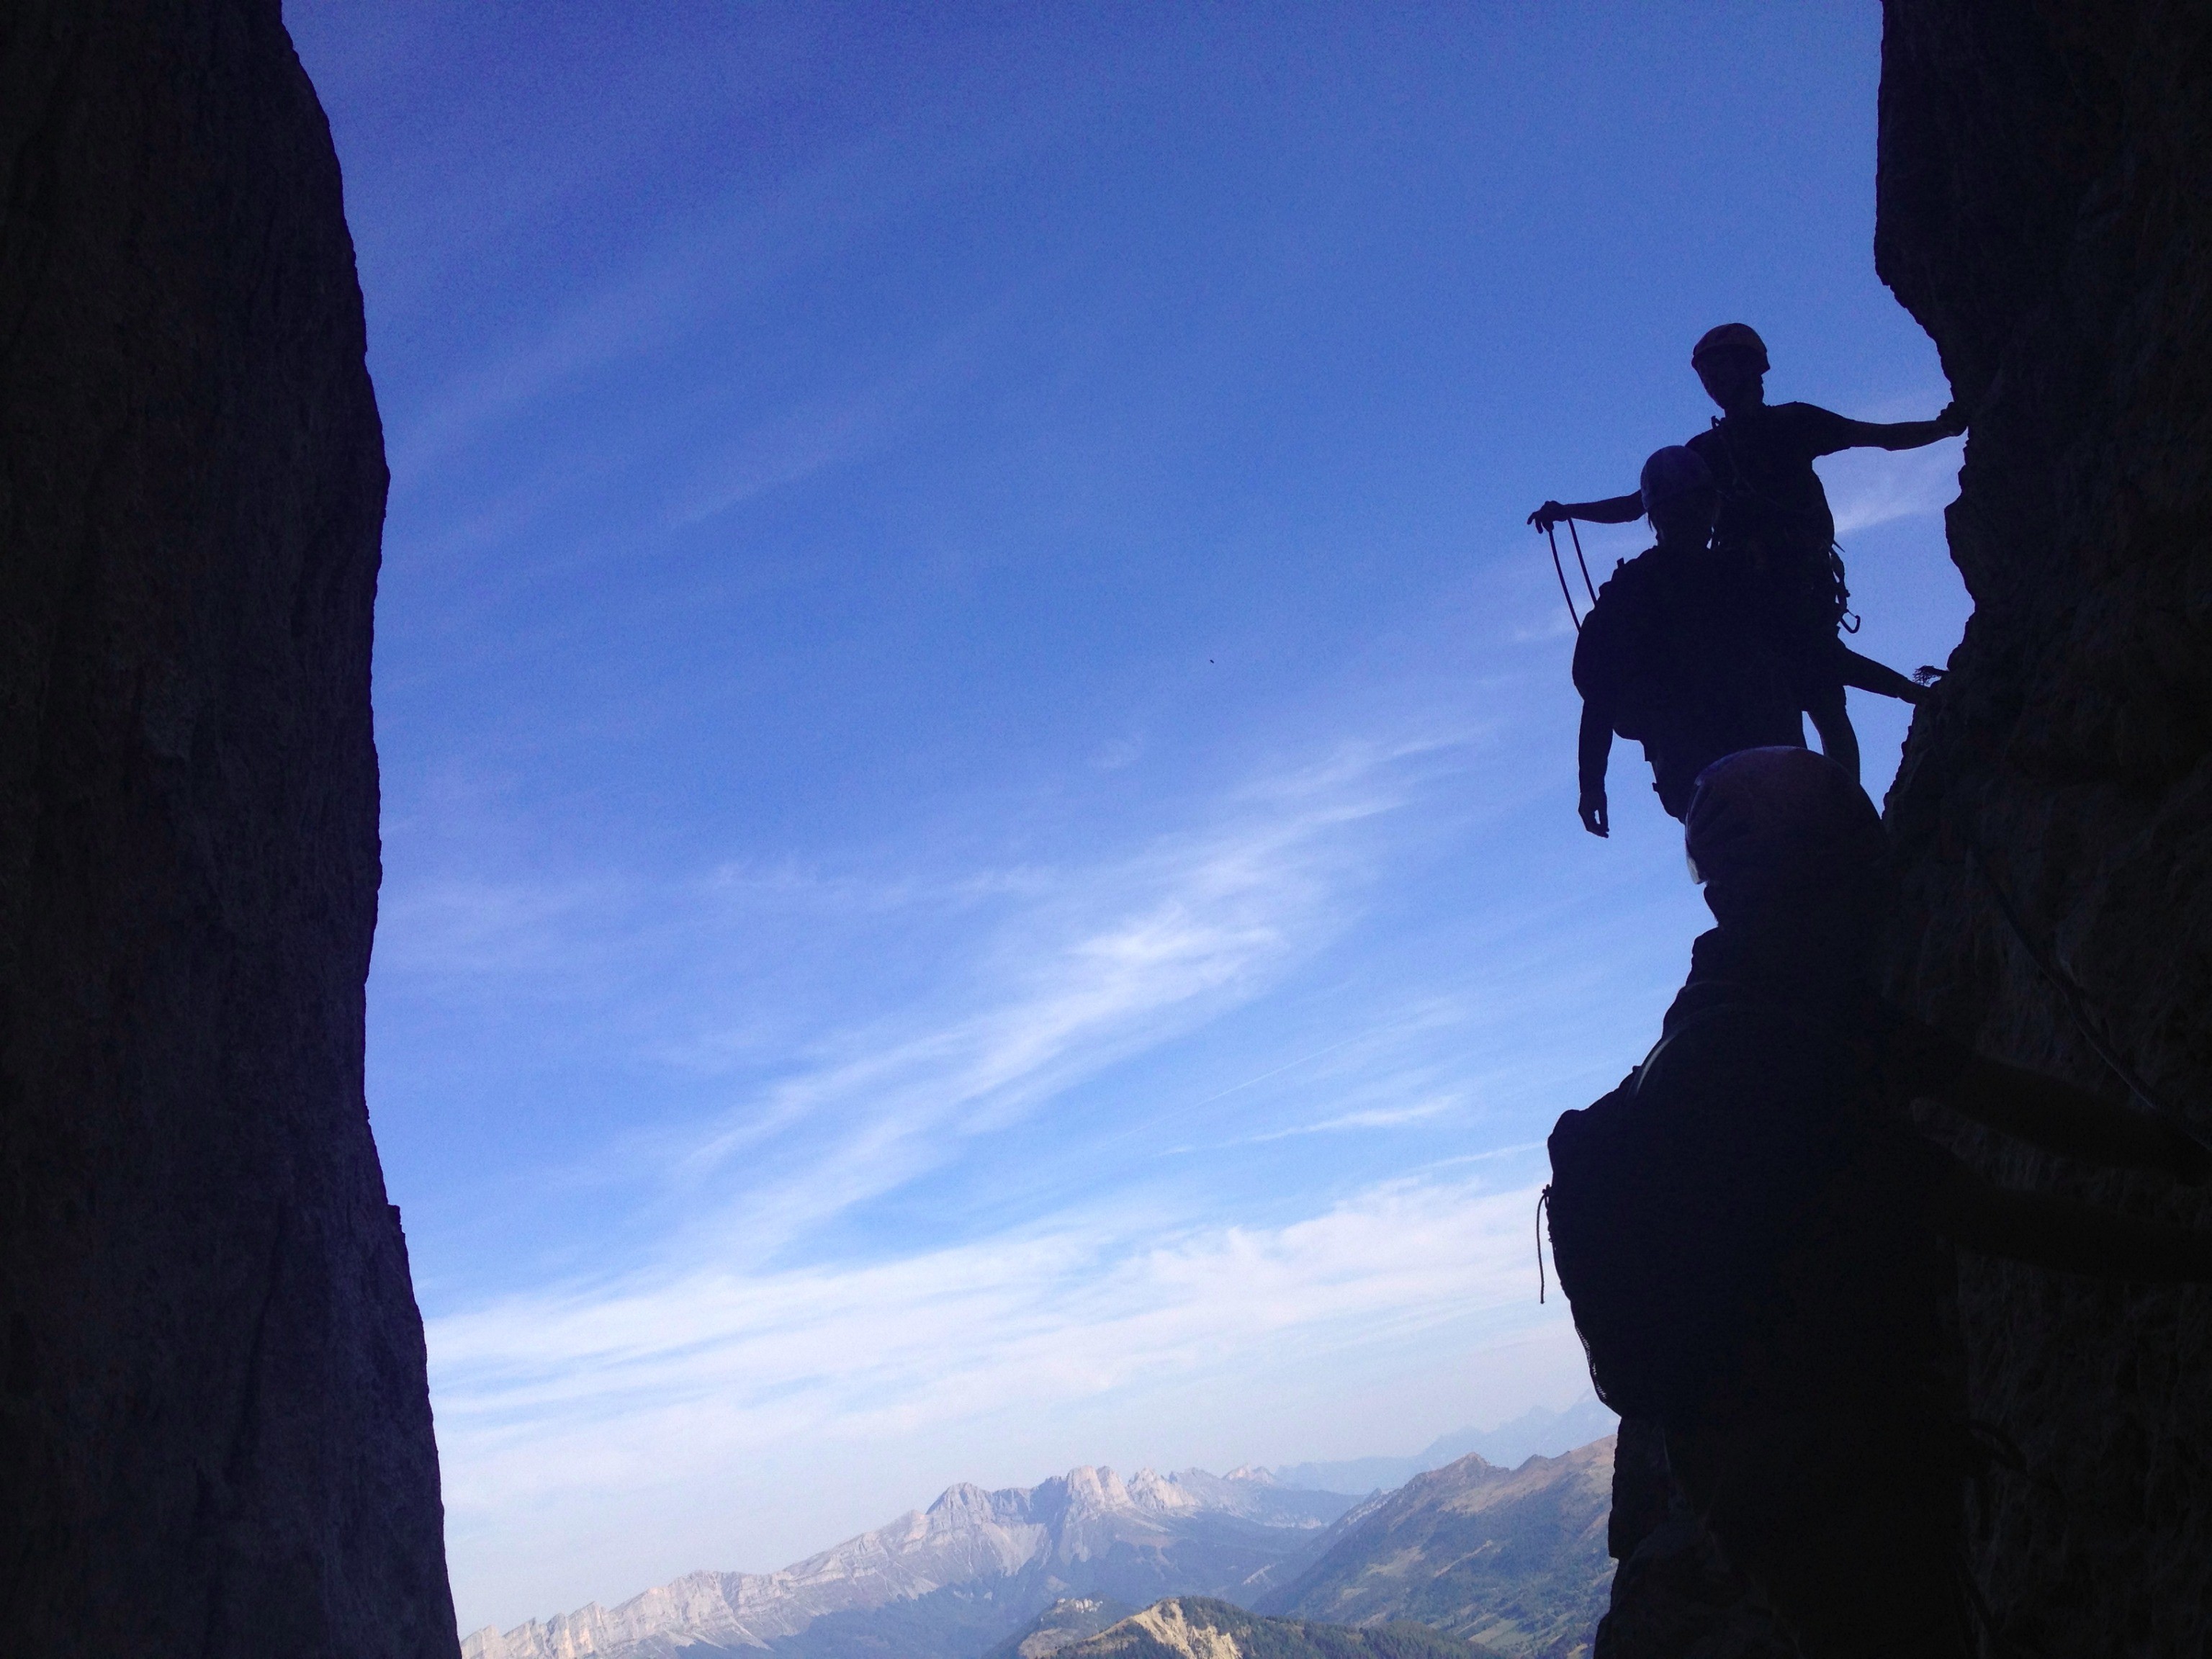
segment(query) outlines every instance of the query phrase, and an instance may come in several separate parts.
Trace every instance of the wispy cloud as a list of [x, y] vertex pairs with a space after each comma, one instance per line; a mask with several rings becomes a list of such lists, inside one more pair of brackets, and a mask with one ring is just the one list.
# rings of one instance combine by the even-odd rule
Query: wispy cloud
[[1296, 1125], [1246, 1138], [1248, 1145], [1303, 1135], [1396, 1127], [1428, 1121], [1459, 1108], [1464, 1103], [1456, 1096], [1443, 1096], [1395, 1107], [1371, 1108], [1342, 1113], [1315, 1122]]
[[394, 473], [416, 474], [435, 465], [496, 424], [570, 387], [577, 379], [697, 332], [701, 317], [726, 311], [767, 286], [819, 263], [866, 233], [911, 198], [915, 182], [887, 165], [896, 146], [879, 135], [852, 144], [787, 179], [781, 189], [759, 198], [732, 198], [704, 203], [689, 217], [672, 223], [605, 282], [517, 329], [434, 392], [393, 434], [391, 448]]
[[[1260, 993], [1329, 941], [1351, 916], [1374, 851], [1365, 830], [1405, 799], [1425, 745], [1347, 748], [1235, 793], [1209, 828], [1164, 837], [1133, 858], [1036, 881], [1002, 913], [969, 963], [943, 964], [941, 989], [921, 1009], [818, 1040], [811, 1064], [734, 1102], [701, 1133], [661, 1152], [695, 1217], [690, 1229], [756, 1259], [957, 1158], [972, 1137], [1006, 1128], [1114, 1063], [1166, 1042]], [[743, 1202], [714, 1203], [736, 1181]]]
[[1488, 1190], [1474, 1181], [1424, 1179], [1381, 1184], [1324, 1212], [1276, 1227], [1176, 1226], [1161, 1215], [1095, 1215], [1039, 1233], [1011, 1235], [920, 1256], [844, 1268], [742, 1273], [701, 1263], [592, 1291], [549, 1292], [433, 1322], [430, 1331], [449, 1505], [459, 1513], [514, 1513], [564, 1494], [581, 1497], [799, 1439], [822, 1444], [933, 1428], [1017, 1408], [1040, 1413], [1102, 1393], [1186, 1377], [1218, 1365], [1310, 1362], [1352, 1346], [1398, 1340], [1449, 1322], [1505, 1320], [1514, 1328], [1544, 1322], [1529, 1295], [1528, 1192]]
[[[700, 878], [687, 911], [695, 960], [763, 903], [856, 909], [873, 926], [888, 903], [979, 906], [964, 956], [940, 962], [921, 1005], [781, 1046], [801, 1060], [684, 1127], [636, 1139], [622, 1156], [663, 1189], [667, 1218], [654, 1243], [596, 1273], [434, 1317], [428, 1329], [448, 1501], [457, 1527], [511, 1529], [520, 1514], [588, 1535], [592, 1495], [709, 1479], [769, 1447], [881, 1442], [1018, 1410], [1043, 1420], [1060, 1404], [1132, 1395], [1218, 1370], [1346, 1361], [1450, 1322], [1500, 1318], [1526, 1298], [1528, 1194], [1498, 1193], [1462, 1168], [1374, 1185], [1303, 1218], [1238, 1222], [1175, 1184], [1117, 1183], [1085, 1208], [946, 1244], [856, 1252], [840, 1220], [958, 1160], [1100, 1073], [1262, 994], [1355, 918], [1395, 810], [1465, 757], [1428, 740], [1340, 745], [1217, 798], [1201, 824], [1088, 868], [1033, 866], [884, 890], [800, 870], [730, 867]], [[450, 885], [411, 898], [412, 971], [514, 984], [510, 968], [609, 933], [608, 915], [670, 906], [612, 881], [546, 890]], [[1291, 1062], [1322, 1075], [1346, 1067], [1336, 1105], [1286, 1133], [1369, 1133], [1437, 1118], [1458, 1102], [1414, 1069], [1376, 1079], [1375, 1053], [1450, 1014], [1428, 1006]], [[720, 1029], [694, 1015], [688, 1063], [711, 1066]]]
[[814, 398], [740, 434], [702, 462], [692, 483], [681, 494], [672, 512], [677, 525], [694, 525], [771, 490], [865, 455], [884, 444], [945, 392], [945, 386], [965, 357], [977, 328], [971, 325], [947, 333], [857, 392]]
[[1875, 450], [1849, 451], [1824, 461], [1821, 467], [1839, 537], [1902, 519], [1940, 514], [1957, 495], [1962, 443], [1955, 439], [1913, 451], [1891, 453]]
[[[385, 994], [560, 1005], [562, 1031], [611, 1088], [583, 1173], [547, 1164], [498, 1203], [605, 1211], [511, 1297], [434, 1296], [429, 1342], [459, 1581], [557, 1583], [566, 1605], [698, 1565], [774, 1566], [964, 1478], [1039, 1477], [1061, 1460], [1194, 1449], [1193, 1424], [1246, 1397], [1245, 1419], [1204, 1438], [1244, 1458], [1371, 1450], [1415, 1395], [1425, 1434], [1477, 1419], [1492, 1391], [1506, 1414], [1573, 1385], [1571, 1341], [1532, 1376], [1489, 1355], [1558, 1322], [1533, 1305], [1521, 1121], [1528, 1058], [1506, 1030], [1553, 1018], [1558, 974], [1540, 951], [1538, 985], [1488, 972], [1489, 933], [1454, 934], [1455, 966], [1407, 983], [1334, 988], [1327, 962], [1409, 860], [1434, 855], [1477, 814], [1521, 809], [1489, 722], [1519, 718], [1518, 693], [1384, 694], [1273, 738], [1239, 783], [1162, 787], [1144, 804], [1149, 834], [932, 837], [705, 864], [688, 872], [538, 875], [521, 859], [394, 892]], [[863, 1467], [836, 1491], [796, 1499], [767, 1470], [802, 1446]], [[1164, 1050], [1214, 1021], [1239, 1034], [1214, 1051], [1237, 1070], [1194, 1072]], [[775, 1511], [710, 1525], [720, 1495], [773, 1486]], [[1480, 1376], [1433, 1382], [1439, 1354], [1480, 1354]], [[1312, 1025], [1271, 997], [1328, 998]]]

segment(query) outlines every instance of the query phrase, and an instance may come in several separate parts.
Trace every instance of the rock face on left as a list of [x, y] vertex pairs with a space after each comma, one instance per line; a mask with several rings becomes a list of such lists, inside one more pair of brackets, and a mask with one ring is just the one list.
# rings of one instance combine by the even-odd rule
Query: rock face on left
[[456, 1652], [421, 1334], [398, 1216], [386, 1202], [362, 1093], [363, 996], [380, 875], [368, 655], [386, 476], [337, 168], [326, 125], [271, 0], [15, 0], [0, 13], [0, 1616], [11, 1650], [46, 1655], [452, 1656]]

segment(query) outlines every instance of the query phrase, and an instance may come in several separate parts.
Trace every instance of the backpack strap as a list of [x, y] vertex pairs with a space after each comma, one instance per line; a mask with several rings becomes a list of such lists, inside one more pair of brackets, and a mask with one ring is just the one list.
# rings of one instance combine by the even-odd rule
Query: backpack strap
[[1756, 1012], [1749, 998], [1742, 994], [1742, 988], [1723, 981], [1706, 981], [1738, 994], [1696, 1009], [1667, 1030], [1634, 1070], [1630, 1086], [1632, 1095], [1639, 1094], [1645, 1079], [1668, 1048], [1684, 1033], [1704, 1027], [1723, 1017]]

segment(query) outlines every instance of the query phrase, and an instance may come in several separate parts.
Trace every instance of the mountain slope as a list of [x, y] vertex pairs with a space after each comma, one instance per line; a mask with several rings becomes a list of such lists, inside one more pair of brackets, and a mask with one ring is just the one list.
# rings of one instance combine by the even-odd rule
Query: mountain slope
[[1083, 1468], [1032, 1488], [987, 1492], [968, 1484], [950, 1488], [932, 1505], [773, 1574], [696, 1572], [609, 1609], [596, 1605], [505, 1632], [482, 1629], [463, 1643], [466, 1659], [661, 1659], [678, 1652], [700, 1659], [716, 1650], [769, 1650], [797, 1659], [968, 1659], [1059, 1598], [1090, 1594], [1139, 1607], [1165, 1595], [1191, 1593], [1254, 1595], [1285, 1564], [1304, 1565], [1348, 1501], [1334, 1494], [1285, 1490], [1255, 1470], [1219, 1478], [1195, 1469], [1163, 1477], [1147, 1469], [1125, 1482], [1110, 1469]]
[[1052, 1603], [1027, 1626], [986, 1653], [982, 1659], [1041, 1659], [1117, 1624], [1136, 1611], [1125, 1604], [1103, 1597], [1066, 1598]]
[[1053, 1659], [1490, 1659], [1482, 1648], [1418, 1625], [1392, 1624], [1365, 1630], [1253, 1614], [1221, 1601], [1195, 1597], [1164, 1600], [1089, 1638], [1057, 1650]]
[[1558, 1458], [1532, 1458], [1514, 1471], [1498, 1469], [1473, 1455], [1408, 1482], [1401, 1491], [1350, 1516], [1317, 1560], [1293, 1580], [1255, 1603], [1264, 1612], [1365, 1626], [1407, 1619], [1534, 1659], [1569, 1659], [1583, 1651], [1605, 1607], [1612, 1569], [1606, 1538], [1613, 1441], [1609, 1437]]

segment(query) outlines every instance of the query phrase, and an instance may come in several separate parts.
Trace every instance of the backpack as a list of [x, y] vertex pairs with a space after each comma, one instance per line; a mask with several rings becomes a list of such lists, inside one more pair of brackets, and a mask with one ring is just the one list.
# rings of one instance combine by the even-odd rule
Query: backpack
[[1741, 1001], [1710, 1005], [1678, 1023], [1620, 1085], [1589, 1107], [1563, 1114], [1547, 1141], [1553, 1176], [1544, 1194], [1554, 1263], [1600, 1399], [1620, 1415], [1687, 1422], [1740, 1380], [1741, 1358], [1788, 1299], [1782, 1272], [1799, 1239], [1821, 1231], [1822, 1192], [1851, 1155], [1849, 1115], [1819, 1109], [1774, 1110], [1775, 1094], [1798, 1100], [1856, 1080], [1850, 1054], [1771, 1009]]
[[1674, 672], [1675, 611], [1666, 576], [1649, 562], [1656, 550], [1619, 563], [1612, 578], [1604, 582], [1577, 637], [1572, 667], [1573, 684], [1586, 699], [1595, 696], [1609, 709], [1613, 730], [1621, 738], [1641, 741], [1652, 737], [1667, 712], [1680, 698]]

